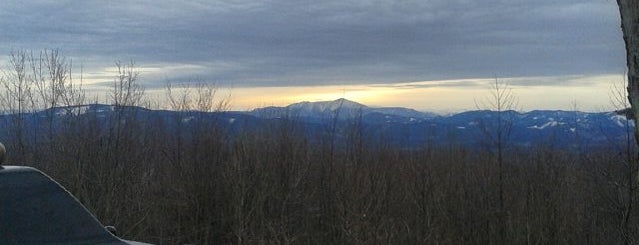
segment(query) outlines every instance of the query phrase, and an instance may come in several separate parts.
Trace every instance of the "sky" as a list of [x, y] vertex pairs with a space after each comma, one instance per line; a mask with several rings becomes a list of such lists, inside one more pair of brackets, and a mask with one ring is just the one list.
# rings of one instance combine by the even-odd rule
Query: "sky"
[[477, 102], [488, 98], [490, 85], [495, 80], [509, 84], [521, 110], [575, 108], [592, 111], [609, 109], [611, 84], [624, 83], [625, 55], [616, 3], [612, 0], [383, 0], [372, 1], [352, 0], [225, 0], [141, 0], [135, 1], [3, 0], [0, 9], [0, 64], [6, 64], [6, 56], [13, 50], [58, 49], [77, 66], [82, 66], [86, 87], [95, 93], [106, 93], [112, 80], [114, 62], [134, 60], [141, 73], [141, 81], [150, 95], [159, 94], [168, 81], [175, 83], [202, 82], [216, 84], [221, 92], [230, 94], [232, 109], [242, 110], [269, 105], [284, 105], [300, 101], [332, 100], [342, 97], [373, 106], [401, 106], [430, 111], [446, 112], [476, 109]]

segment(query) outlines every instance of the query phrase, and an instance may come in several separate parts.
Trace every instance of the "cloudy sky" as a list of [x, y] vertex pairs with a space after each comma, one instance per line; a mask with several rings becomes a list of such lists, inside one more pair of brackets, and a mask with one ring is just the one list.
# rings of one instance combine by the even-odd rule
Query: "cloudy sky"
[[230, 91], [234, 109], [244, 109], [266, 105], [281, 105], [301, 100], [326, 100], [344, 97], [377, 106], [406, 106], [423, 110], [446, 111], [474, 109], [476, 100], [485, 98], [488, 85], [495, 77], [510, 83], [522, 109], [566, 109], [576, 105], [585, 111], [608, 107], [610, 85], [623, 81], [625, 59], [616, 3], [611, 0], [384, 0], [373, 1], [353, 0], [226, 0], [175, 0], [102, 1], [38, 0], [31, 1], [3, 0], [0, 9], [0, 55], [7, 54], [13, 49], [30, 49], [56, 48], [82, 66], [91, 89], [101, 91], [110, 79], [113, 63], [117, 60], [134, 60], [142, 72], [143, 83], [151, 93], [168, 82], [204, 81], [217, 83], [221, 91]]

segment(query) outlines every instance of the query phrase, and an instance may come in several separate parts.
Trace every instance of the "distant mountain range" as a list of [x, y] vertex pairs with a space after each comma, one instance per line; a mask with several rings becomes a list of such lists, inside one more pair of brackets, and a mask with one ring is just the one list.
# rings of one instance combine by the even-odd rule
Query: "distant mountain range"
[[252, 110], [249, 114], [261, 118], [271, 118], [280, 117], [284, 115], [295, 117], [320, 118], [333, 118], [337, 116], [340, 119], [353, 119], [372, 114], [378, 114], [396, 116], [409, 118], [428, 119], [436, 117], [436, 114], [417, 111], [412, 109], [397, 107], [387, 107], [377, 108], [371, 107], [352, 101], [343, 98], [332, 101], [308, 102], [307, 101], [296, 103], [283, 107], [265, 107]]
[[[528, 112], [504, 111], [500, 113], [486, 110], [470, 111], [444, 116], [399, 107], [383, 108], [369, 107], [362, 104], [344, 99], [340, 99], [333, 101], [311, 102], [301, 102], [282, 107], [267, 107], [246, 111], [210, 112], [152, 110], [136, 107], [126, 108], [130, 111], [135, 111], [135, 118], [152, 118], [163, 121], [165, 125], [183, 127], [192, 127], [195, 117], [204, 120], [215, 120], [217, 124], [227, 128], [232, 135], [247, 130], [258, 130], [267, 126], [283, 122], [288, 119], [303, 129], [308, 137], [322, 136], [332, 132], [337, 133], [336, 138], [346, 145], [348, 134], [358, 127], [369, 142], [382, 142], [399, 147], [409, 148], [422, 147], [430, 145], [448, 145], [452, 144], [473, 147], [484, 147], [490, 144], [500, 127], [506, 134], [504, 141], [510, 146], [528, 147], [540, 145], [570, 149], [588, 149], [605, 147], [621, 149], [634, 122], [614, 112], [593, 113], [573, 111], [549, 110], [537, 110]], [[80, 106], [52, 108], [23, 116], [29, 121], [26, 125], [33, 127], [46, 117], [51, 116], [63, 118], [68, 116], [91, 117], [102, 123], [112, 117], [117, 108], [109, 105], [93, 104]], [[497, 121], [500, 116], [503, 123], [499, 128]], [[7, 123], [11, 120], [0, 120], [0, 123]], [[334, 126], [338, 126], [336, 130], [330, 130]]]
[[507, 144], [525, 147], [544, 144], [552, 147], [575, 148], [615, 147], [626, 142], [627, 133], [634, 125], [634, 121], [628, 121], [626, 117], [614, 112], [593, 113], [574, 111], [550, 110], [538, 110], [527, 112], [505, 111], [501, 112], [482, 110], [464, 112], [446, 116], [404, 108], [372, 108], [343, 98], [333, 101], [309, 102], [296, 103], [283, 107], [268, 107], [256, 109], [245, 113], [263, 119], [270, 119], [286, 117], [309, 123], [326, 123], [337, 116], [340, 121], [361, 120], [368, 136], [372, 138], [385, 139], [393, 144], [408, 147], [414, 147], [432, 144], [452, 143], [479, 147], [489, 144], [497, 129], [497, 118], [501, 115], [502, 121], [501, 131], [507, 132], [504, 140]]

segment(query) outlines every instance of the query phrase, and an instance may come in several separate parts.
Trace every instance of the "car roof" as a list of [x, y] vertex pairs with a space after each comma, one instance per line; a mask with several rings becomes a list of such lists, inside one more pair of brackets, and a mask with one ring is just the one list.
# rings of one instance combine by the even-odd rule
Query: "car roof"
[[34, 168], [18, 166], [1, 166], [0, 171], [0, 240], [5, 244], [127, 244], [106, 230], [102, 224], [74, 197], [60, 185], [45, 174]]

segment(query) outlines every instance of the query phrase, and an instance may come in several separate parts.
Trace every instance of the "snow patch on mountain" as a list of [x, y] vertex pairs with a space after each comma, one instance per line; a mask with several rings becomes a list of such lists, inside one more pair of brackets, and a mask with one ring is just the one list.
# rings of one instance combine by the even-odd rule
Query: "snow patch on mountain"
[[619, 127], [625, 127], [625, 124], [627, 120], [625, 116], [621, 115], [613, 114], [615, 115], [610, 116], [610, 120], [611, 120], [616, 123]]
[[549, 127], [554, 127], [560, 124], [552, 119], [551, 121], [544, 124], [540, 126], [535, 125], [533, 126], [528, 127], [528, 128], [533, 129], [537, 129], [541, 130], [546, 128]]

